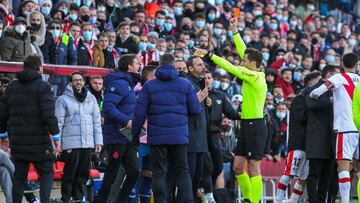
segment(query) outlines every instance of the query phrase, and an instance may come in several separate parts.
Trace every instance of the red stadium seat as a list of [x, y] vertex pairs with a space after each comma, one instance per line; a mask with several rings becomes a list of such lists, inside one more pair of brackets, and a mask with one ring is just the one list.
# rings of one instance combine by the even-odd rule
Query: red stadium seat
[[55, 162], [53, 166], [54, 170], [54, 179], [57, 180], [61, 180], [63, 175], [64, 163], [64, 162], [57, 161], [59, 162]]

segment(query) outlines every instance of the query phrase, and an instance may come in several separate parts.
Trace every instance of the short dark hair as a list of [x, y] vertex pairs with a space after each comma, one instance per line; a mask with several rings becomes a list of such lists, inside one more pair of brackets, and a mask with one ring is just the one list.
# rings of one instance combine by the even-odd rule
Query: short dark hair
[[79, 75], [83, 78], [81, 79], [85, 79], [83, 72], [77, 71], [75, 72], [73, 72], [69, 78], [69, 82], [72, 82], [72, 79], [74, 75]]
[[94, 75], [90, 76], [90, 81], [94, 79], [99, 79], [103, 80], [103, 77], [100, 75]]
[[160, 14], [164, 16], [166, 16], [166, 15], [165, 11], [161, 10], [160, 10], [155, 13], [155, 17], [157, 17], [158, 14]]
[[145, 82], [146, 80], [146, 79], [149, 73], [150, 73], [157, 69], [157, 67], [153, 65], [148, 65], [144, 67], [141, 74], [142, 76], [142, 78]]
[[99, 35], [98, 33], [97, 39], [102, 38], [108, 38], [107, 33], [103, 32], [102, 31]]
[[23, 68], [26, 69], [31, 69], [36, 71], [40, 70], [39, 69], [42, 65], [41, 57], [38, 55], [32, 54], [34, 55], [30, 55], [26, 57], [23, 63]]
[[[72, 22], [71, 24], [70, 22], [70, 28], [74, 26], [80, 27], [81, 29], [81, 27], [80, 23], [76, 22]], [[60, 21], [59, 20], [59, 22], [60, 22]]]
[[331, 73], [336, 72], [338, 67], [333, 65], [327, 65], [323, 68], [322, 73], [322, 78], [325, 78], [328, 73]]
[[166, 53], [160, 58], [160, 66], [169, 65], [173, 65], [175, 62], [175, 58], [172, 54]]
[[259, 69], [261, 67], [263, 59], [263, 56], [261, 52], [253, 48], [247, 48], [245, 51], [245, 55], [247, 55], [249, 60], [252, 61], [254, 61], [256, 63], [256, 67]]
[[191, 65], [193, 68], [194, 59], [197, 58], [201, 58], [198, 56], [190, 56], [189, 59], [188, 58], [186, 65], [188, 69]]
[[135, 58], [136, 60], [136, 55], [132, 54], [126, 54], [122, 56], [121, 57], [118, 62], [118, 70], [120, 71], [127, 72], [129, 68], [128, 66], [134, 63]]
[[321, 73], [318, 71], [314, 71], [310, 73], [305, 76], [304, 81], [305, 86], [308, 86], [308, 83], [312, 80], [321, 76]]
[[348, 53], [344, 55], [342, 60], [343, 62], [344, 67], [349, 69], [353, 69], [359, 60], [359, 56], [353, 53]]

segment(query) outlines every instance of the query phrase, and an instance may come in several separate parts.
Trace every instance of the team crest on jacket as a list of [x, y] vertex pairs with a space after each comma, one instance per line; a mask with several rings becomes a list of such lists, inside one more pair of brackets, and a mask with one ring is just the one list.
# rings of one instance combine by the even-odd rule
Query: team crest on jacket
[[216, 100], [217, 103], [220, 104], [223, 102], [220, 100]]

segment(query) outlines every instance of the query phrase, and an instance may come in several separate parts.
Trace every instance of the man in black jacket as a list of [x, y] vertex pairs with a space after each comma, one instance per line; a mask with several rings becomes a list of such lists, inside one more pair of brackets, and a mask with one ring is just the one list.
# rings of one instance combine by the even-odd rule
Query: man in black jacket
[[[327, 92], [317, 99], [311, 98], [309, 94], [313, 90], [325, 83], [325, 81], [338, 72], [335, 66], [328, 65], [323, 69], [322, 78], [314, 87], [306, 88], [306, 94], [305, 99], [307, 112], [306, 145], [306, 158], [309, 159], [309, 173], [307, 181], [307, 187], [309, 198], [309, 202], [312, 203], [325, 202], [326, 196], [331, 179], [332, 179], [337, 177], [336, 172], [335, 156], [334, 152], [335, 148], [336, 136], [333, 135], [333, 117], [332, 96], [331, 92]], [[330, 194], [331, 192], [329, 191], [328, 199], [333, 198]], [[337, 192], [336, 190], [335, 199]]]
[[205, 106], [204, 101], [208, 95], [208, 88], [205, 88], [205, 81], [201, 78], [203, 74], [206, 67], [204, 61], [199, 57], [190, 57], [187, 62], [187, 65], [189, 73], [187, 79], [191, 82], [194, 87], [197, 94], [198, 98], [201, 103], [202, 109], [201, 113], [194, 116], [190, 116], [188, 125], [189, 133], [188, 157], [189, 171], [192, 179], [193, 189], [193, 193], [196, 194], [199, 187], [202, 171], [202, 165], [203, 153], [208, 152], [207, 131], [207, 110]]
[[[290, 201], [297, 202], [302, 194], [304, 185], [305, 185], [308, 174], [308, 167], [309, 163], [306, 159], [305, 147], [306, 133], [306, 122], [307, 114], [305, 106], [305, 92], [303, 89], [295, 98], [292, 104], [290, 109], [289, 132], [289, 138], [288, 142], [289, 152], [287, 164], [284, 173], [279, 182], [277, 188], [277, 201], [281, 202], [285, 195], [286, 189], [290, 182], [291, 178], [298, 178], [298, 179], [294, 186]], [[305, 77], [304, 82], [305, 86], [308, 87], [312, 86], [317, 83], [321, 75], [321, 72], [314, 72], [309, 74]]]
[[130, 35], [130, 27], [129, 23], [125, 22], [121, 22], [118, 27], [117, 33], [118, 35], [116, 39], [115, 45], [119, 48], [121, 55], [128, 54], [137, 54], [138, 50], [138, 44], [136, 40], [133, 36]]
[[[223, 114], [228, 118], [234, 120], [240, 120], [240, 113], [234, 109], [228, 97], [223, 91], [217, 90], [212, 87], [213, 81], [213, 76], [209, 71], [205, 71], [205, 84], [209, 91], [209, 96], [205, 99], [205, 103], [209, 106], [208, 121], [208, 141], [209, 153], [204, 154], [204, 162], [203, 183], [205, 195], [209, 202], [210, 203], [214, 202], [213, 191], [213, 187], [212, 187], [223, 170], [223, 153], [221, 143], [221, 132], [225, 131], [228, 132], [232, 129], [223, 129], [221, 125], [223, 118]], [[226, 202], [227, 195], [223, 185], [219, 188], [216, 188], [217, 202]]]
[[[49, 201], [53, 179], [53, 161], [56, 154], [60, 152], [60, 138], [58, 124], [55, 115], [54, 97], [52, 87], [46, 82], [42, 81], [40, 73], [42, 72], [41, 58], [36, 55], [31, 55], [25, 58], [23, 70], [17, 73], [18, 80], [9, 84], [5, 92], [0, 99], [0, 134], [8, 134], [10, 139], [12, 157], [14, 161], [15, 169], [13, 184], [13, 203], [21, 203], [30, 162], [34, 164], [37, 171], [41, 177], [40, 188], [40, 194], [41, 202], [47, 202]], [[54, 153], [53, 140], [55, 145], [55, 155]]]

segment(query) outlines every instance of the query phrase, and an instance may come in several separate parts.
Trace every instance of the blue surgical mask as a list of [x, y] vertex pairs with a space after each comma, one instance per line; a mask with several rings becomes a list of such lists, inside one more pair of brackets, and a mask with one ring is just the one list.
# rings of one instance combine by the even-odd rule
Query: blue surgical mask
[[68, 11], [69, 10], [65, 9], [61, 8], [63, 9], [59, 9], [59, 11], [63, 12], [65, 16], [67, 15]]
[[275, 17], [279, 20], [277, 21], [282, 21], [283, 20], [283, 16], [282, 15], [278, 15]]
[[271, 110], [274, 109], [274, 105], [272, 104], [267, 104], [266, 106], [267, 110]]
[[175, 16], [181, 16], [183, 13], [183, 8], [181, 7], [174, 7], [173, 9]]
[[284, 102], [284, 98], [280, 98], [279, 100], [279, 98], [275, 98], [275, 102], [277, 103], [281, 103]]
[[262, 27], [264, 23], [262, 20], [259, 20], [255, 21], [256, 28], [257, 27]]
[[214, 21], [216, 18], [216, 14], [214, 13], [210, 13], [208, 14], [208, 18], [210, 21]]
[[253, 11], [253, 15], [256, 17], [257, 16], [261, 16], [262, 14], [262, 12], [258, 10], [254, 10], [256, 11]]
[[152, 0], [146, 0], [147, 3], [152, 3], [154, 1]]
[[270, 23], [269, 26], [269, 28], [273, 30], [277, 30], [278, 28], [278, 24], [276, 23]]
[[298, 81], [297, 82], [301, 80], [302, 74], [299, 72], [294, 72], [293, 77], [294, 81]]
[[194, 45], [194, 41], [193, 40], [189, 40], [188, 45], [189, 48], [192, 49]]
[[264, 61], [268, 61], [270, 56], [269, 52], [264, 52], [262, 53], [263, 55], [263, 59]]
[[77, 5], [79, 7], [81, 4], [81, 0], [73, 0], [73, 3]]
[[85, 41], [90, 41], [93, 33], [89, 31], [85, 31], [83, 34], [83, 37]]
[[45, 16], [49, 15], [51, 10], [51, 7], [41, 7], [41, 13]]
[[219, 89], [221, 83], [219, 82], [221, 81], [213, 80], [212, 85], [213, 88], [215, 89]]
[[95, 17], [91, 17], [90, 16], [89, 21], [91, 24], [95, 24], [97, 20], [97, 18]]
[[72, 21], [76, 21], [77, 20], [77, 16], [71, 13], [71, 14], [68, 15], [68, 16]]
[[139, 42], [139, 45], [138, 46], [141, 51], [146, 51], [147, 47], [147, 43], [143, 42]]
[[223, 2], [223, 0], [215, 0], [215, 4], [217, 5], [221, 5]]
[[325, 60], [328, 62], [326, 63], [333, 64], [335, 61], [335, 56], [331, 55], [326, 55]]
[[233, 39], [233, 35], [232, 31], [228, 31], [227, 34], [230, 39]]
[[164, 23], [164, 27], [167, 32], [171, 31], [172, 29], [172, 24], [170, 23]]
[[165, 21], [165, 20], [160, 19], [156, 19], [156, 25], [160, 27], [162, 27]]
[[277, 117], [281, 120], [283, 120], [286, 116], [286, 112], [281, 112], [277, 111], [276, 114]]
[[91, 0], [83, 0], [83, 4], [88, 7], [91, 7], [89, 6], [93, 3], [92, 2]]
[[354, 39], [349, 39], [348, 42], [349, 46], [353, 47], [354, 46], [356, 45], [357, 41]]
[[222, 29], [218, 28], [214, 28], [214, 33], [216, 36], [220, 36], [222, 33]]
[[151, 42], [147, 44], [147, 46], [150, 50], [154, 50], [156, 48], [156, 44], [155, 43], [151, 43]]
[[58, 38], [60, 35], [60, 30], [54, 29], [52, 30], [51, 31], [52, 35], [53, 33], [54, 38]]
[[185, 54], [183, 56], [184, 61], [187, 62], [190, 56], [191, 55]]
[[167, 10], [163, 9], [161, 10], [165, 12], [165, 13], [166, 18], [169, 14], [169, 12]]
[[297, 20], [290, 20], [290, 26], [295, 27], [297, 26]]
[[199, 21], [196, 21], [196, 26], [199, 28], [203, 28], [205, 25], [205, 21], [201, 21], [203, 20]]

